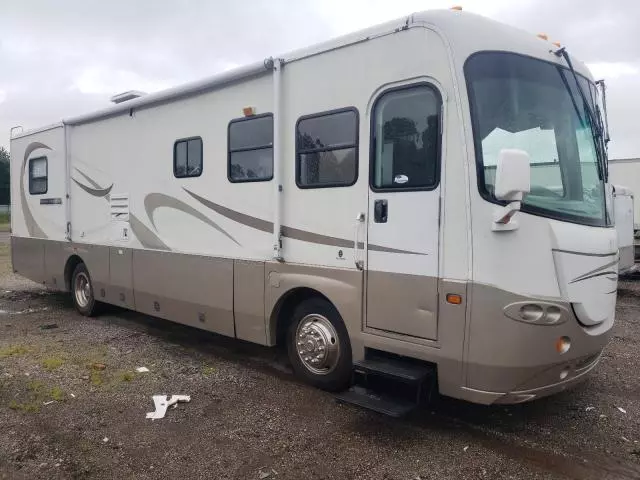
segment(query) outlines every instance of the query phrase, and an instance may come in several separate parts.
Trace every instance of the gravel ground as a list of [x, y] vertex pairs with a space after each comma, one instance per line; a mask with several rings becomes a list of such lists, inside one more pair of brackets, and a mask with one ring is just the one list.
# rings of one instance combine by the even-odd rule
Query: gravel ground
[[[96, 319], [84, 319], [74, 311], [68, 296], [46, 292], [38, 285], [10, 274], [7, 246], [0, 247], [0, 479], [125, 478], [152, 479], [162, 477], [221, 479], [444, 479], [453, 478], [520, 479], [623, 479], [640, 478], [640, 416], [639, 345], [640, 282], [621, 282], [616, 332], [594, 374], [577, 389], [531, 403], [510, 407], [484, 407], [443, 398], [436, 400], [430, 407], [400, 421], [336, 403], [330, 395], [299, 383], [293, 376], [282, 353], [115, 308]], [[191, 394], [192, 402], [177, 405], [163, 420], [146, 420], [145, 413], [153, 410], [152, 394]], [[138, 366], [148, 366], [150, 373], [135, 373]]]

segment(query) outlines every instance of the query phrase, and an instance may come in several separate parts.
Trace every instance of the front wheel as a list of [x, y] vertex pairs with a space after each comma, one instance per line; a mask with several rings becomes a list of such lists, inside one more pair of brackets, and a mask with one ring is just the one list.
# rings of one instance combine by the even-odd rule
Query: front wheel
[[72, 277], [71, 288], [74, 305], [77, 311], [84, 316], [94, 316], [98, 310], [98, 302], [96, 302], [90, 275], [84, 263], [79, 263], [74, 270]]
[[289, 358], [295, 373], [309, 383], [319, 388], [330, 391], [338, 391], [347, 388], [350, 384], [352, 373], [352, 355], [349, 337], [343, 321], [340, 315], [332, 304], [326, 300], [319, 298], [314, 298], [303, 301], [296, 309], [288, 331], [287, 342]]

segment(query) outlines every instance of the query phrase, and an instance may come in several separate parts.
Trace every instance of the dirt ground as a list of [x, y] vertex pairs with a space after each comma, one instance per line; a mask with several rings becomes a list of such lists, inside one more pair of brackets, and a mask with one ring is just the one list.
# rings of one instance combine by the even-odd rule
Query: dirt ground
[[[0, 246], [0, 479], [170, 478], [209, 479], [459, 479], [625, 479], [640, 478], [640, 281], [620, 283], [616, 333], [594, 374], [574, 390], [528, 404], [509, 407], [483, 407], [443, 398], [408, 418], [398, 421], [334, 402], [331, 395], [299, 383], [291, 373], [282, 353], [115, 308], [97, 319], [86, 319], [75, 313], [68, 296], [51, 293], [10, 273], [7, 245]], [[192, 400], [171, 410], [163, 420], [147, 420], [144, 413], [153, 410], [152, 394], [187, 394]], [[135, 367], [149, 367], [150, 373], [135, 373]]]

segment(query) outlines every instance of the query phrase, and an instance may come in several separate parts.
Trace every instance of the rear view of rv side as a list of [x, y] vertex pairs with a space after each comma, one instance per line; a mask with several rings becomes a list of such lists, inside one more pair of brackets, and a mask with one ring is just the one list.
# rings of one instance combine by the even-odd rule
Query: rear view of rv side
[[[395, 414], [419, 400], [432, 384], [442, 394], [483, 404], [521, 402], [558, 392], [580, 381], [596, 364], [611, 335], [616, 300], [618, 244], [606, 201], [606, 158], [595, 85], [586, 67], [545, 40], [484, 18], [458, 11], [437, 11], [416, 14], [339, 39], [175, 89], [128, 100], [101, 111], [12, 137], [12, 258], [15, 271], [50, 288], [71, 292], [78, 311], [91, 317], [103, 302], [260, 344], [286, 346], [295, 372], [314, 386], [340, 392], [343, 399]], [[368, 394], [380, 381], [401, 383], [405, 403]], [[355, 382], [369, 389], [349, 388]]]

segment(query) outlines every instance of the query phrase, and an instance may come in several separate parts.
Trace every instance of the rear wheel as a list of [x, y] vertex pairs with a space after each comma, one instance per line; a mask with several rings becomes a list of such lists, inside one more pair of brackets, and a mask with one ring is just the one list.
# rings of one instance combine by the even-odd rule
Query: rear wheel
[[74, 270], [72, 277], [71, 290], [74, 305], [78, 312], [85, 316], [94, 316], [98, 310], [98, 302], [96, 302], [90, 275], [84, 263], [79, 263]]
[[350, 384], [352, 372], [352, 356], [350, 342], [346, 328], [340, 315], [332, 304], [323, 298], [313, 298], [304, 301], [295, 309], [292, 322], [289, 327], [287, 338], [287, 345], [289, 358], [296, 374], [312, 385], [325, 390], [338, 391], [347, 388]]

